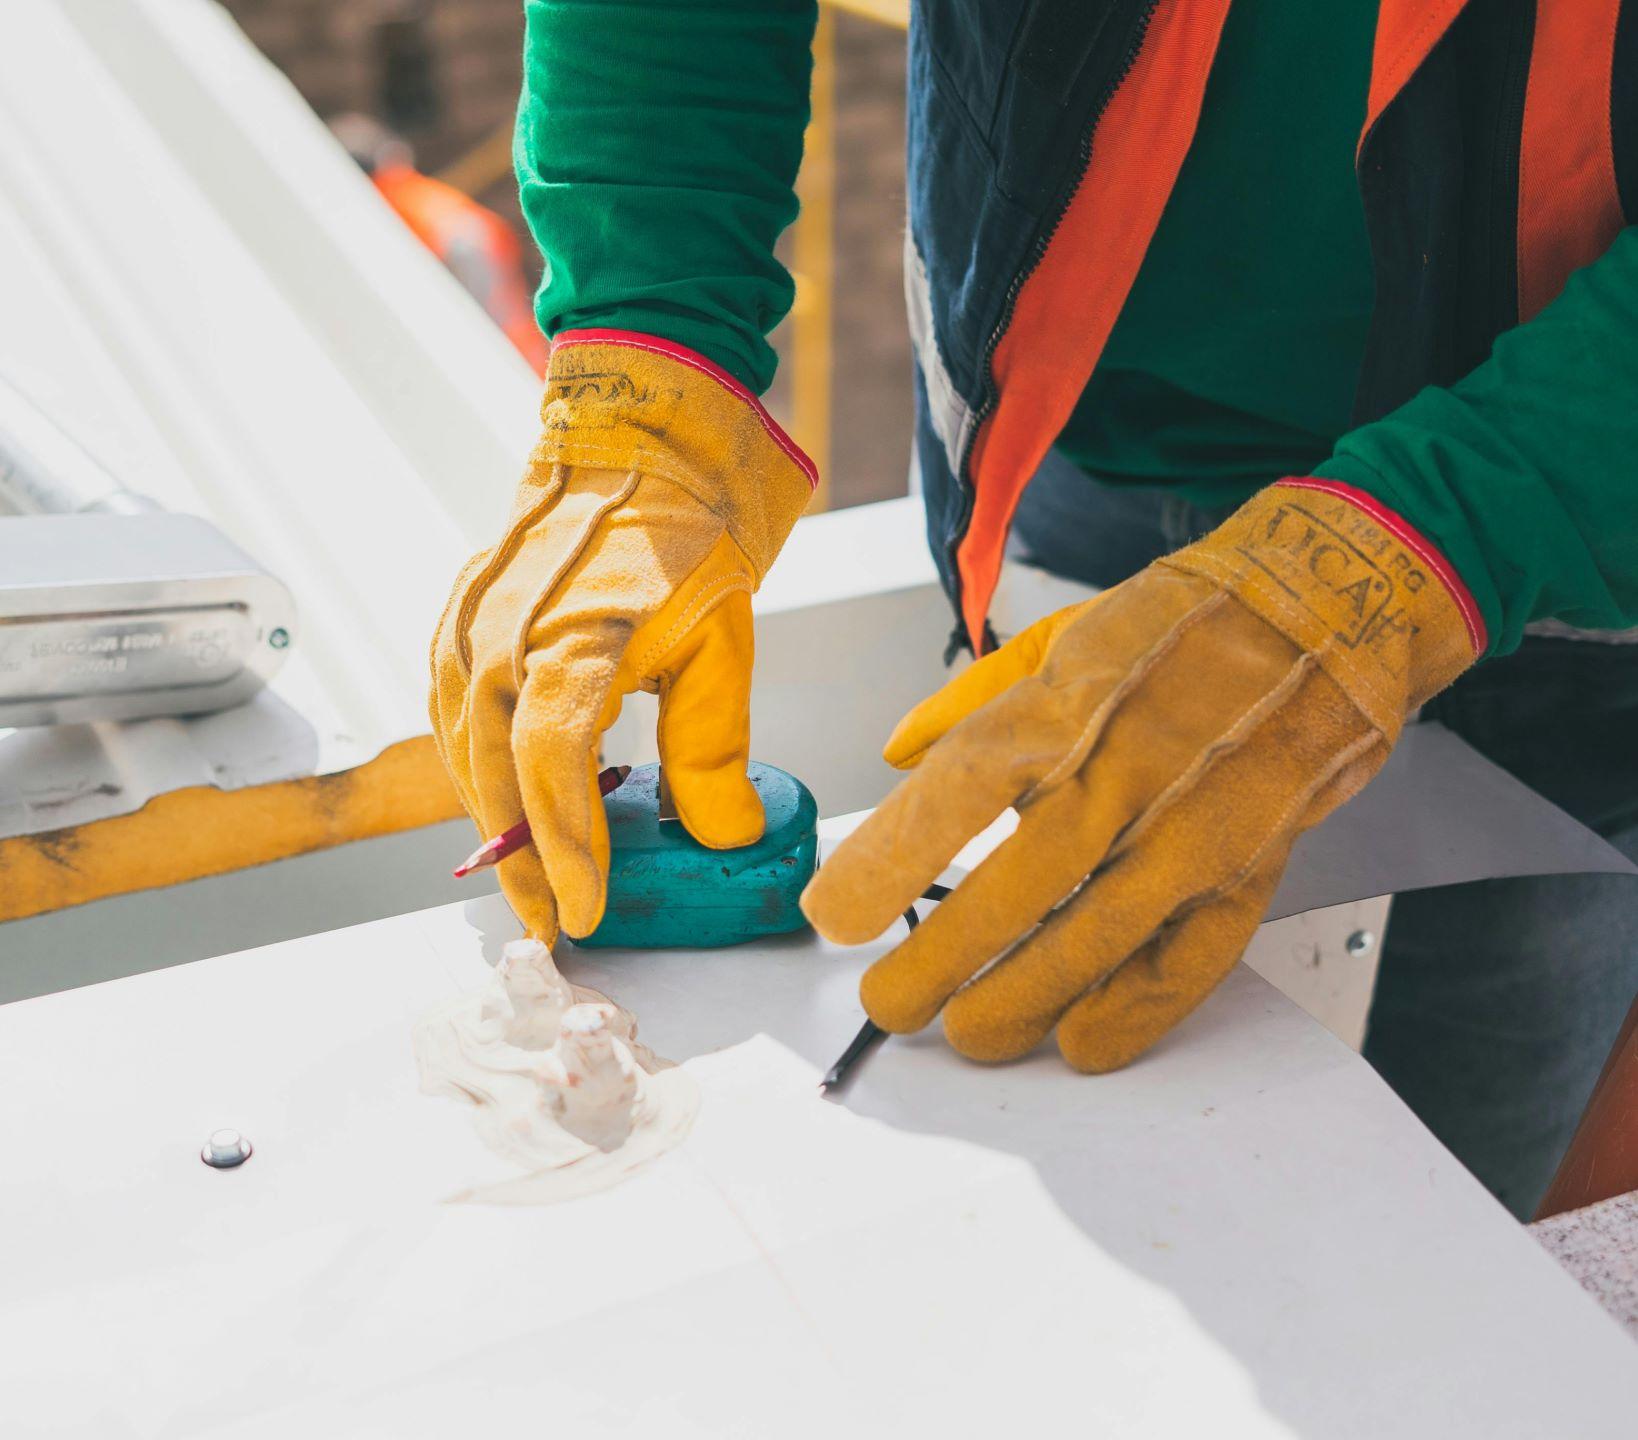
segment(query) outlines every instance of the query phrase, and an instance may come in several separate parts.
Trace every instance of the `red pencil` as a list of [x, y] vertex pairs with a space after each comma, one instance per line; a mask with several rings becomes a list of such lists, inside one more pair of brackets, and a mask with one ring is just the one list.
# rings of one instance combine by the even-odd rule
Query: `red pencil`
[[[453, 871], [455, 878], [463, 878], [469, 874], [494, 865], [531, 842], [532, 836], [528, 820], [524, 819], [484, 843]], [[630, 773], [630, 765], [607, 767], [598, 774], [598, 787], [601, 795], [606, 796], [621, 785]]]

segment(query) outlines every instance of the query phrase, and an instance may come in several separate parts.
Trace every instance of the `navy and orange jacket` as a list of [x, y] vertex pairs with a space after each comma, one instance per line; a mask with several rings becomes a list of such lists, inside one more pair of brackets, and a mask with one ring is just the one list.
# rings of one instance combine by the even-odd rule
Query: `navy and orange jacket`
[[[1316, 473], [1347, 481], [1403, 515], [1447, 554], [1483, 612], [1491, 650], [1511, 649], [1532, 621], [1608, 630], [1638, 624], [1638, 269], [1638, 173], [1638, 0], [1381, 0], [1356, 166], [1372, 248], [1376, 301], [1350, 430]], [[932, 546], [967, 642], [981, 649], [1008, 528], [1020, 495], [1081, 396], [1134, 280], [1193, 136], [1229, 0], [914, 0], [909, 40], [907, 299], [917, 361], [916, 454]], [[546, 331], [595, 324], [660, 334], [703, 352], [758, 391], [772, 378], [765, 336], [789, 305], [788, 279], [773, 259], [774, 238], [795, 212], [790, 190], [801, 145], [814, 0], [640, 0], [645, 24], [598, 28], [594, 8], [527, 0], [526, 80], [516, 150], [524, 209], [550, 267], [535, 308]]]

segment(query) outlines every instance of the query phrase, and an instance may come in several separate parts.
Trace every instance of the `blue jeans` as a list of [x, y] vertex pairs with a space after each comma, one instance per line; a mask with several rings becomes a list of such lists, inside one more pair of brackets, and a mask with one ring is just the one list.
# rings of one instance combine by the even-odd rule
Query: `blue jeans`
[[[1408, 894], [1394, 900], [1363, 1054], [1442, 1142], [1517, 1216], [1528, 1219], [1556, 1168], [1638, 986], [1638, 881], [1625, 876], [1571, 876], [1487, 881]], [[1494, 761], [1638, 860], [1638, 647], [1530, 636], [1516, 654], [1486, 662], [1424, 709]], [[1162, 489], [1103, 486], [1051, 455], [1026, 492], [1013, 528], [1014, 553], [1055, 572], [1099, 586], [1111, 585], [1216, 526], [1230, 512], [1197, 507]]]

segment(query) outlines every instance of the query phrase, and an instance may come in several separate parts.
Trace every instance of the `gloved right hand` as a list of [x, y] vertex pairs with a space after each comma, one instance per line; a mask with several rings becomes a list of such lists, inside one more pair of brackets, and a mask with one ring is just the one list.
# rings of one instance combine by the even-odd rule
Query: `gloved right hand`
[[582, 937], [600, 922], [606, 901], [609, 841], [597, 780], [601, 735], [618, 716], [625, 695], [640, 689], [660, 695], [659, 751], [680, 820], [697, 840], [716, 849], [749, 844], [763, 833], [762, 807], [747, 777], [752, 634], [750, 597], [812, 494], [814, 467], [744, 387], [699, 355], [660, 339], [627, 331], [561, 333], [554, 342], [542, 411], [543, 433], [519, 486], [509, 527], [497, 545], [474, 556], [459, 576], [433, 641], [430, 707], [434, 737], [463, 802], [485, 840], [527, 817], [534, 842], [499, 864], [501, 888], [530, 934], [551, 944], [560, 929]]
[[803, 894], [803, 910], [827, 938], [851, 945], [879, 936], [976, 835], [1011, 806], [1018, 826], [908, 938], [864, 973], [860, 996], [873, 1022], [890, 1032], [916, 1031], [942, 1013], [946, 1038], [961, 1054], [987, 1063], [1021, 1058], [1054, 1029], [1062, 1056], [1081, 1071], [1102, 1072], [1130, 1063], [1188, 1015], [1233, 968], [1264, 915], [1296, 838], [1361, 788], [1384, 763], [1409, 713], [1460, 675], [1486, 649], [1482, 616], [1454, 570], [1423, 536], [1373, 497], [1326, 478], [1296, 477], [1262, 490], [1214, 532], [1098, 596], [1043, 619], [973, 665], [906, 716], [887, 746], [886, 759], [912, 773], [826, 861]]

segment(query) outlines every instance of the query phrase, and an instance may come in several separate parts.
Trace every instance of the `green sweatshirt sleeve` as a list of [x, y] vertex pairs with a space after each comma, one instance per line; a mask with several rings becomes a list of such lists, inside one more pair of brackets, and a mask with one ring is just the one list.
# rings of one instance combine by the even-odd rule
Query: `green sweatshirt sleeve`
[[526, 0], [524, 78], [514, 148], [523, 212], [547, 264], [535, 311], [544, 333], [590, 326], [629, 329], [663, 337], [703, 353], [760, 394], [772, 381], [776, 358], [765, 337], [790, 310], [793, 282], [773, 255], [776, 239], [797, 213], [794, 186], [807, 119], [815, 0]]
[[1471, 590], [1486, 620], [1492, 655], [1516, 649], [1528, 621], [1551, 617], [1587, 629], [1638, 625], [1638, 227], [1628, 227], [1598, 261], [1571, 276], [1560, 296], [1530, 320], [1501, 335], [1487, 360], [1450, 388], [1428, 388], [1387, 416], [1347, 433], [1316, 473], [1356, 485], [1398, 512], [1439, 546]]

